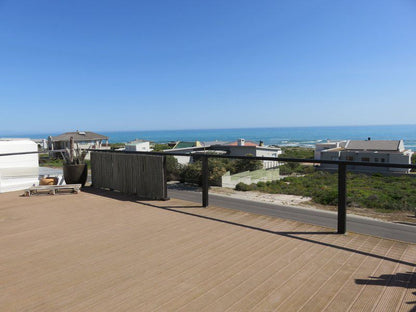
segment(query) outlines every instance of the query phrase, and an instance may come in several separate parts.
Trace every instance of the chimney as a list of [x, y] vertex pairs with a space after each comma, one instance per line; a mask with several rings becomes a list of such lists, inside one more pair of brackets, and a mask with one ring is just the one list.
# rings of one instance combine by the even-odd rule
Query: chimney
[[237, 145], [240, 146], [244, 146], [245, 144], [245, 139], [241, 138], [237, 140]]

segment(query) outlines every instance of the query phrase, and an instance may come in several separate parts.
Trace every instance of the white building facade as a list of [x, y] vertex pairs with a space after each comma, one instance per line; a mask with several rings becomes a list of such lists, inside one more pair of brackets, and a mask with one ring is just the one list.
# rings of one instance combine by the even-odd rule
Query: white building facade
[[[411, 164], [413, 152], [405, 149], [403, 140], [392, 141], [384, 140], [375, 140], [357, 141], [349, 140], [345, 146], [326, 150], [321, 152], [321, 160], [335, 160], [370, 163], [378, 163]], [[352, 171], [391, 173], [409, 173], [411, 169], [405, 168], [379, 167], [357, 166], [349, 165], [348, 169]], [[338, 165], [321, 164], [321, 168], [326, 169], [336, 169]]]

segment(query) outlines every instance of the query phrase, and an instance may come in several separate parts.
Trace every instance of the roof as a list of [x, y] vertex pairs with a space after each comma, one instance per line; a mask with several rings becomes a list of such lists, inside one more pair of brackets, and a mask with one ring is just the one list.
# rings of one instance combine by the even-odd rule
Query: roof
[[367, 140], [363, 141], [357, 140], [350, 140], [345, 147], [345, 150], [357, 150], [380, 151], [398, 151], [400, 150], [400, 146], [401, 140]]
[[[240, 145], [243, 146], [260, 146], [256, 143], [251, 141], [246, 141], [245, 140], [244, 145]], [[238, 141], [239, 140], [232, 142], [226, 144], [224, 145], [231, 146], [239, 146]]]
[[51, 137], [52, 142], [63, 141], [69, 141], [71, 137], [73, 137], [75, 142], [89, 141], [102, 140], [108, 140], [108, 137], [103, 135], [92, 132], [86, 131], [78, 131], [74, 132], [67, 132], [60, 135], [59, 136]]
[[220, 141], [217, 140], [213, 141], [208, 141], [202, 142], [202, 145], [206, 147], [217, 145], [225, 145], [229, 142], [224, 141]]
[[129, 142], [126, 144], [131, 144], [131, 145], [143, 143], [149, 142], [150, 144], [150, 141], [141, 139], [136, 139], [136, 140]]
[[184, 141], [180, 141], [172, 148], [174, 149], [187, 148], [196, 147], [200, 147], [202, 146], [200, 142], [198, 141], [188, 142]]

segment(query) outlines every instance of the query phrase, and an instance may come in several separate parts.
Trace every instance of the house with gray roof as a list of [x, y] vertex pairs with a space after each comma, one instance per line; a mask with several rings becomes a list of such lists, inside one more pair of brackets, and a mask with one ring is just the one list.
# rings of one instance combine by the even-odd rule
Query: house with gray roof
[[[48, 147], [50, 151], [58, 150], [63, 149], [70, 148], [70, 138], [73, 137], [76, 146], [81, 149], [89, 149], [87, 148], [96, 149], [110, 149], [107, 136], [88, 131], [80, 131], [78, 130], [74, 132], [67, 132], [57, 136], [48, 136]], [[87, 159], [90, 157], [87, 155]]]
[[[259, 143], [244, 140], [246, 139], [242, 138], [232, 142], [222, 142], [218, 141], [206, 142], [200, 142], [200, 144], [190, 147], [175, 148], [163, 151], [169, 153], [182, 153], [187, 156], [174, 156], [180, 164], [188, 164], [193, 162], [193, 156], [203, 153], [212, 153], [233, 156], [245, 156], [250, 155], [258, 157], [273, 157], [277, 158], [282, 152], [281, 148], [270, 146], [265, 146], [261, 140]], [[264, 170], [277, 167], [281, 164], [277, 161], [264, 160], [262, 161]]]
[[[322, 160], [337, 160], [357, 162], [380, 163], [411, 164], [411, 159], [414, 152], [405, 149], [403, 140], [372, 140], [348, 140], [344, 147], [339, 147], [323, 150], [320, 152]], [[352, 165], [347, 168], [352, 171], [391, 173], [409, 173], [411, 169], [403, 168], [377, 167], [359, 166], [352, 166]], [[337, 169], [337, 165], [321, 164], [321, 169]]]

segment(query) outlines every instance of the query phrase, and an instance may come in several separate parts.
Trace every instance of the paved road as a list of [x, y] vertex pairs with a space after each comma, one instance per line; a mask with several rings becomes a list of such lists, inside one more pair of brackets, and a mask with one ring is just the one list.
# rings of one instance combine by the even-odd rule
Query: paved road
[[[337, 213], [331, 212], [282, 206], [259, 202], [255, 202], [247, 200], [236, 199], [227, 197], [209, 194], [209, 203], [216, 206], [275, 217], [284, 218], [326, 227], [333, 228], [336, 232], [337, 222]], [[350, 215], [347, 215], [347, 231], [372, 235], [380, 237], [408, 242], [416, 243], [416, 225], [408, 225], [378, 221], [373, 219]], [[175, 198], [191, 201], [192, 202], [201, 203], [201, 192], [169, 189], [169, 196]]]

